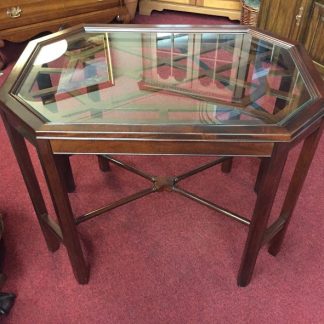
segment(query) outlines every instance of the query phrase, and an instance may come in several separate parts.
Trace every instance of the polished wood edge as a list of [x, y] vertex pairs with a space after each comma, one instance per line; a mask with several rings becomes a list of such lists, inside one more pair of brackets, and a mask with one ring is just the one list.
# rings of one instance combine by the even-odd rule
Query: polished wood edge
[[105, 140], [72, 140], [52, 139], [50, 141], [53, 153], [56, 154], [107, 154], [108, 151], [109, 154], [154, 155], [213, 155], [236, 156], [270, 156], [273, 148], [274, 143], [268, 142], [253, 143], [249, 142], [235, 142], [231, 143], [223, 142], [215, 144], [214, 142], [202, 141], [163, 141], [131, 140], [113, 140], [109, 141]]
[[167, 24], [86, 24], [82, 26], [86, 32], [104, 32], [125, 31], [134, 32], [134, 29], [139, 32], [160, 32], [160, 31], [173, 33], [174, 32], [185, 32], [189, 33], [202, 32], [233, 32], [244, 33], [248, 32], [249, 28], [248, 26], [240, 25], [199, 25]]
[[[324, 117], [324, 99], [322, 99], [317, 101], [312, 105], [303, 111], [301, 111], [299, 115], [294, 116], [286, 127], [287, 130], [291, 135], [292, 140], [295, 140], [299, 136], [306, 130], [315, 126], [320, 123]], [[302, 114], [302, 118], [300, 118], [301, 116]]]
[[295, 146], [301, 142], [307, 137], [317, 130], [321, 127], [323, 127], [324, 121], [323, 117], [322, 119], [318, 119], [312, 124], [307, 127], [300, 129], [300, 131], [297, 135], [296, 133], [291, 143], [291, 147]]
[[36, 142], [36, 134], [33, 128], [31, 127], [21, 119], [17, 118], [17, 116], [11, 111], [6, 110], [4, 105], [3, 107], [0, 101], [0, 116], [1, 114], [4, 119], [4, 116], [13, 127], [30, 142], [33, 144], [37, 143]]
[[248, 141], [290, 141], [291, 138], [289, 132], [284, 128], [276, 125], [244, 126], [222, 126], [218, 125], [215, 129], [214, 125], [201, 125], [197, 126], [187, 125], [181, 125], [181, 127], [174, 125], [163, 125], [163, 128], [158, 125], [117, 125], [95, 124], [75, 124], [65, 125], [43, 124], [36, 132], [37, 138], [59, 139], [57, 138], [66, 139], [105, 139], [109, 140], [114, 139], [131, 139], [162, 140], [167, 139], [180, 140], [219, 141], [228, 141], [228, 142], [241, 140]]
[[288, 48], [290, 46], [294, 46], [298, 44], [299, 43], [295, 41], [290, 39], [287, 37], [280, 36], [270, 31], [262, 29], [261, 27], [257, 27], [249, 26], [250, 30], [256, 32], [259, 36], [259, 34], [264, 36], [261, 37], [266, 38], [267, 38], [270, 40], [277, 40], [277, 42], [282, 42], [282, 44], [287, 44]]
[[275, 44], [288, 49], [298, 44], [298, 43], [284, 37], [276, 35], [277, 34], [267, 31], [263, 30], [259, 28], [251, 26], [247, 26], [249, 27], [249, 33], [253, 36], [260, 38]]

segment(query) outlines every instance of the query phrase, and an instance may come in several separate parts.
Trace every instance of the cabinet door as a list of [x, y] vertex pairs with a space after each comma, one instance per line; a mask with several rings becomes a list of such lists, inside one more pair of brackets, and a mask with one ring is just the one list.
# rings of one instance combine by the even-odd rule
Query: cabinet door
[[303, 34], [303, 30], [307, 27], [307, 16], [312, 4], [312, 0], [262, 0], [258, 20], [258, 27], [267, 31], [270, 31], [279, 36], [287, 38], [297, 41], [301, 40]]
[[16, 28], [20, 26], [26, 26], [32, 24], [51, 21], [62, 17], [75, 16], [80, 14], [104, 10], [111, 8], [116, 8], [120, 7], [120, 0], [71, 0], [67, 1], [59, 0], [7, 0], [5, 1], [1, 0], [0, 7], [0, 30], [5, 30], [11, 28]]
[[307, 50], [315, 62], [319, 64], [320, 70], [324, 72], [324, 1], [321, 2], [315, 2], [312, 13], [310, 17], [309, 26], [306, 36], [305, 42], [305, 46]]
[[[0, 30], [11, 28], [14, 28], [20, 26], [24, 26], [34, 22], [39, 22], [46, 21], [52, 19], [57, 16], [59, 17], [61, 12], [63, 11], [63, 1], [54, 1], [32, 0], [30, 1], [26, 0], [22, 0], [22, 1], [1, 1], [0, 6]], [[20, 4], [17, 6], [17, 2]]]

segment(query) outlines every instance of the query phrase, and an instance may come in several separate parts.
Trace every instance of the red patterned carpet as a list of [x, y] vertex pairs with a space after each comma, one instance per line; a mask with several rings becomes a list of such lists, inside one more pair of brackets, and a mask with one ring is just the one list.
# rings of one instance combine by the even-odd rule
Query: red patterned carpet
[[[4, 214], [7, 255], [4, 272], [9, 276], [3, 289], [18, 294], [15, 304], [8, 317], [0, 319], [5, 323], [130, 323], [180, 323], [324, 323], [324, 181], [324, 138], [320, 143], [293, 218], [281, 253], [275, 258], [269, 255], [265, 249], [261, 251], [251, 284], [245, 288], [237, 288], [236, 277], [247, 232], [245, 228], [200, 205], [175, 194], [165, 192], [146, 197], [81, 225], [79, 229], [92, 269], [89, 285], [79, 286], [74, 279], [64, 247], [53, 254], [47, 251], [29, 198], [2, 124], [0, 124], [1, 153], [0, 168], [0, 211]], [[76, 215], [143, 187], [144, 180], [113, 166], [111, 172], [103, 173], [98, 170], [95, 156], [72, 157], [72, 163], [77, 189], [70, 197]], [[186, 181], [186, 187], [206, 197], [245, 215], [250, 215], [255, 198], [253, 187], [259, 162], [255, 159], [239, 158], [234, 161], [233, 171], [229, 174], [223, 174], [217, 166]], [[126, 160], [153, 174], [179, 174], [207, 158], [143, 157], [127, 157]], [[172, 12], [155, 13], [150, 17], [136, 17], [135, 23], [220, 24], [231, 22], [223, 18], [210, 17]], [[278, 214], [299, 147], [291, 153], [272, 215]], [[34, 149], [29, 147], [43, 189], [49, 203], [42, 174]], [[23, 46], [12, 45], [10, 49], [13, 62]], [[0, 78], [0, 85], [13, 66], [11, 62]]]

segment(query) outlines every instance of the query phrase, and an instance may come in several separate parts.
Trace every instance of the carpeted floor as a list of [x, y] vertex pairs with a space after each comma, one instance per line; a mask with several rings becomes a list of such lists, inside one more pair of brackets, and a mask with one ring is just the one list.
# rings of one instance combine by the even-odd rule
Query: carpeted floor
[[[91, 277], [88, 285], [78, 285], [74, 279], [64, 247], [53, 254], [48, 252], [42, 237], [25, 187], [2, 124], [0, 124], [1, 153], [0, 166], [0, 208], [5, 220], [7, 255], [5, 269], [8, 279], [3, 289], [17, 294], [16, 302], [8, 317], [0, 319], [5, 323], [137, 323], [142, 324], [151, 323], [324, 323], [324, 196], [324, 147], [322, 138], [300, 198], [281, 253], [275, 258], [269, 255], [265, 249], [261, 251], [251, 284], [245, 288], [237, 288], [236, 276], [247, 232], [245, 228], [200, 205], [179, 196], [165, 192], [147, 197], [80, 225], [80, 232], [91, 267]], [[113, 166], [112, 172], [103, 173], [98, 170], [95, 156], [72, 157], [72, 163], [77, 189], [70, 197], [76, 215], [143, 187], [143, 180]], [[237, 158], [231, 174], [222, 174], [217, 166], [185, 182], [188, 189], [196, 186], [195, 191], [201, 195], [248, 216], [252, 210], [255, 199], [253, 188], [259, 161], [255, 159]], [[201, 162], [206, 158], [136, 157], [126, 157], [128, 161], [154, 174], [178, 174]], [[170, 23], [197, 24], [230, 23], [227, 19], [172, 12], [163, 12], [147, 17], [136, 16], [134, 23]], [[291, 152], [291, 159], [287, 165], [273, 212], [273, 217], [278, 213], [299, 148]], [[29, 147], [49, 208], [53, 214], [42, 174], [34, 149]], [[0, 78], [1, 85], [12, 67], [11, 62]], [[20, 53], [20, 48], [12, 45], [13, 55]]]

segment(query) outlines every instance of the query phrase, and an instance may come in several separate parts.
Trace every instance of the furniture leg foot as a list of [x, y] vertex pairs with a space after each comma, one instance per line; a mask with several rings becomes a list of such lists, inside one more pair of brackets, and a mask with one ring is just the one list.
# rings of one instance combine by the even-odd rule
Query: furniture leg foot
[[98, 164], [101, 171], [104, 172], [110, 171], [110, 168], [109, 161], [103, 157], [99, 155], [97, 156], [98, 158]]
[[234, 158], [231, 158], [227, 160], [222, 163], [221, 167], [221, 171], [224, 173], [230, 173], [232, 169], [233, 159]]
[[[60, 248], [60, 242], [56, 236], [52, 233], [48, 234], [46, 234], [45, 237], [46, 244], [49, 251], [54, 253], [56, 251]], [[50, 229], [49, 229], [43, 225], [41, 225], [41, 226], [43, 233], [47, 231], [50, 232]]]
[[81, 284], [88, 284], [90, 275], [90, 268], [87, 264], [87, 266], [83, 268], [73, 269], [74, 276], [78, 283]]

